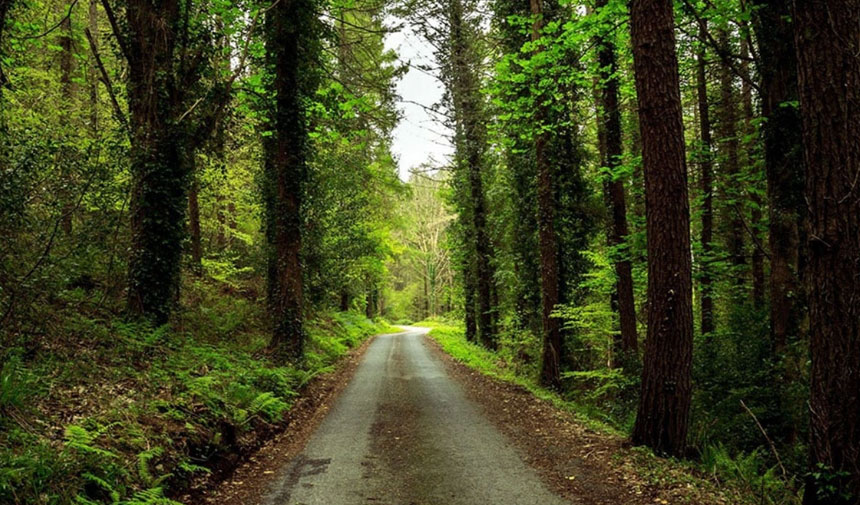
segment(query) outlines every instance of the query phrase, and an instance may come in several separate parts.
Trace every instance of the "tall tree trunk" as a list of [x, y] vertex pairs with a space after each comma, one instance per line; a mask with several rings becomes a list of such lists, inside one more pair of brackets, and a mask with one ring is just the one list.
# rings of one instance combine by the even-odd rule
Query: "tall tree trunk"
[[479, 79], [475, 73], [481, 60], [475, 49], [475, 34], [471, 33], [465, 21], [462, 0], [450, 0], [448, 15], [450, 31], [451, 60], [453, 79], [450, 87], [458, 128], [463, 138], [457, 143], [458, 157], [466, 166], [469, 192], [475, 256], [477, 297], [477, 319], [479, 336], [483, 344], [491, 348], [496, 348], [496, 340], [491, 293], [494, 274], [491, 262], [492, 251], [486, 228], [486, 210], [482, 175], [485, 166], [486, 132], [487, 121], [484, 116]]
[[202, 275], [202, 251], [201, 236], [200, 215], [198, 198], [199, 192], [199, 184], [198, 175], [192, 167], [191, 172], [191, 183], [188, 198], [189, 226], [191, 253], [191, 269], [194, 274], [198, 276]]
[[860, 499], [860, 186], [860, 57], [860, 0], [795, 1], [794, 12], [800, 106], [806, 166], [806, 199], [809, 211], [808, 236], [807, 292], [809, 301], [811, 370], [810, 377], [810, 444], [813, 472], [822, 472], [830, 478], [809, 479], [804, 498], [804, 504], [856, 504]]
[[[541, 382], [545, 387], [560, 388], [560, 362], [563, 345], [559, 320], [551, 315], [559, 301], [559, 273], [556, 238], [554, 227], [554, 196], [552, 174], [552, 168], [549, 164], [547, 156], [547, 132], [538, 132], [535, 139], [535, 157], [537, 168], [538, 224], [541, 284], [543, 344]], [[541, 0], [530, 0], [531, 13], [535, 17], [532, 29], [532, 41], [540, 40], [543, 23]], [[535, 115], [540, 119], [534, 123], [539, 124], [546, 116], [546, 111], [540, 109]]]
[[[621, 112], [619, 106], [619, 85], [614, 41], [611, 34], [600, 34], [598, 41], [598, 58], [601, 69], [600, 80], [603, 84], [599, 98], [598, 129], [602, 138], [602, 165], [608, 168], [610, 173], [604, 176], [604, 198], [611, 215], [611, 223], [607, 230], [609, 247], [624, 250], [615, 252], [616, 289], [614, 294], [620, 325], [620, 337], [615, 339], [614, 366], [622, 366], [625, 360], [617, 358], [624, 356], [635, 357], [638, 349], [638, 339], [631, 262], [624, 244], [629, 232], [627, 223], [625, 191], [623, 179], [615, 176], [615, 169], [621, 164], [623, 152], [621, 129]], [[607, 6], [607, 0], [598, 0], [596, 4], [598, 9]]]
[[273, 5], [267, 12], [267, 26], [266, 49], [269, 67], [274, 73], [271, 85], [274, 97], [274, 109], [270, 118], [270, 126], [274, 132], [269, 141], [269, 150], [265, 166], [267, 199], [267, 240], [270, 250], [269, 280], [270, 306], [273, 329], [269, 348], [284, 358], [296, 359], [302, 356], [305, 339], [303, 324], [303, 280], [301, 256], [303, 219], [301, 214], [303, 193], [307, 170], [306, 152], [307, 130], [303, 97], [311, 91], [308, 58], [314, 44], [314, 6], [312, 0], [287, 0]]
[[[742, 212], [739, 175], [739, 145], [737, 131], [737, 104], [734, 86], [734, 71], [725, 60], [721, 60], [719, 71], [720, 81], [720, 105], [718, 109], [718, 133], [721, 154], [720, 158], [724, 203], [725, 222], [729, 228], [727, 232], [729, 260], [733, 266], [732, 276], [736, 286], [743, 286], [743, 268], [745, 264], [744, 247], [744, 226]], [[728, 29], [721, 28], [718, 35], [721, 48], [727, 54], [733, 54]]]
[[[701, 176], [700, 176], [703, 205], [701, 213], [701, 244], [702, 250], [701, 271], [701, 331], [703, 335], [711, 335], [715, 330], [712, 293], [713, 287], [713, 277], [711, 264], [713, 257], [713, 160], [710, 114], [708, 102], [705, 53], [703, 45], [697, 55], [697, 96], [700, 127], [701, 146], [700, 163]], [[700, 20], [699, 25], [700, 40], [705, 40], [707, 29], [707, 20]]]
[[[61, 49], [60, 58], [60, 81], [62, 101], [61, 109], [67, 117], [71, 117], [71, 112], [73, 108], [74, 90], [72, 75], [74, 69], [73, 40], [71, 17], [69, 14], [63, 18], [60, 24], [60, 34], [58, 42]], [[68, 236], [72, 234], [74, 204], [72, 203], [73, 195], [74, 178], [71, 169], [74, 156], [71, 146], [67, 145], [63, 148], [60, 161], [63, 186], [60, 192], [63, 203], [61, 221], [61, 226], [64, 234]], [[69, 142], [74, 128], [70, 123], [64, 133], [65, 140]], [[62, 9], [66, 11], [71, 8], [71, 5], [63, 5]]]
[[464, 278], [464, 303], [465, 333], [466, 339], [471, 342], [477, 342], [476, 297], [476, 285], [474, 269], [468, 255], [464, 254], [462, 270], [462, 274]]
[[177, 88], [173, 71], [180, 13], [179, 2], [174, 0], [160, 2], [156, 8], [147, 0], [129, 0], [125, 9], [130, 36], [127, 45], [129, 64], [128, 91], [131, 134], [131, 162], [132, 188], [130, 208], [131, 248], [128, 270], [128, 311], [131, 316], [147, 318], [159, 325], [167, 322], [178, 286], [187, 200], [188, 164], [186, 158], [187, 144], [182, 125], [174, 121], [177, 107], [181, 107], [181, 101], [175, 99]]
[[[756, 309], [764, 308], [765, 298], [765, 291], [764, 254], [760, 232], [762, 228], [763, 219], [762, 210], [764, 203], [756, 188], [752, 188], [750, 198], [752, 202], [751, 217], [752, 230], [754, 235], [752, 251], [751, 267], [752, 279], [752, 296], [753, 304]], [[755, 131], [753, 124], [754, 114], [752, 95], [752, 88], [750, 84], [751, 74], [748, 60], [750, 56], [750, 42], [748, 36], [742, 36], [740, 50], [742, 59], [741, 72], [743, 76], [741, 94], [744, 124], [743, 131], [743, 136], [749, 139]], [[755, 170], [753, 155], [753, 141], [746, 140], [743, 150], [746, 154], [746, 169], [750, 172]]]
[[[90, 112], [90, 127], [93, 138], [97, 138], [99, 125], [98, 122], [99, 117], [98, 112], [98, 71], [96, 63], [93, 56], [90, 56], [91, 60], [88, 69], [87, 78], [89, 86]], [[98, 27], [98, 0], [90, 0], [88, 12], [88, 28], [91, 35], [94, 51], [98, 51], [99, 40], [98, 36], [99, 32]]]
[[674, 19], [671, 0], [633, 0], [631, 10], [631, 38], [633, 49], [636, 86], [639, 103], [646, 194], [649, 312], [640, 401], [632, 438], [634, 443], [649, 446], [658, 453], [679, 456], [685, 453], [691, 395], [691, 370], [693, 341], [689, 215], [686, 168], [677, 57], [675, 50]]
[[797, 275], [799, 238], [798, 228], [799, 214], [803, 208], [803, 160], [801, 141], [801, 128], [799, 110], [792, 104], [797, 101], [797, 68], [794, 39], [790, 17], [790, 3], [783, 0], [754, 0], [754, 28], [759, 42], [762, 107], [764, 151], [766, 170], [769, 215], [770, 285], [771, 308], [770, 315], [772, 342], [776, 352], [781, 353], [786, 345], [788, 337], [797, 335], [799, 315]]

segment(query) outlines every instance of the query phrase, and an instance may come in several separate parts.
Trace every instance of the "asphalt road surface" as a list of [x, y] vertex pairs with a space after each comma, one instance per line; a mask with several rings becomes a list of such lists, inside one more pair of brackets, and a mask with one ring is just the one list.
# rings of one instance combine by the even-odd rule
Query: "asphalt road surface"
[[271, 505], [552, 505], [568, 503], [548, 490], [497, 429], [482, 414], [479, 407], [466, 398], [460, 386], [449, 377], [442, 363], [424, 343], [426, 329], [409, 327], [404, 333], [379, 336], [370, 346], [354, 376], [299, 456], [283, 469], [264, 503]]

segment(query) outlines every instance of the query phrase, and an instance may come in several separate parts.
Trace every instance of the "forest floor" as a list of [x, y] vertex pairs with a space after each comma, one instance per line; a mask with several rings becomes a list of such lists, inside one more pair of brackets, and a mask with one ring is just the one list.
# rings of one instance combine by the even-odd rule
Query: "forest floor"
[[305, 422], [298, 423], [299, 428], [275, 438], [219, 486], [194, 501], [200, 503], [237, 504], [346, 504], [367, 503], [420, 505], [490, 503], [498, 505], [536, 503], [615, 504], [693, 503], [707, 505], [744, 503], [748, 499], [729, 488], [718, 488], [716, 483], [683, 464], [654, 457], [646, 451], [629, 447], [622, 437], [589, 428], [570, 413], [535, 395], [523, 387], [479, 372], [448, 355], [435, 340], [414, 329], [402, 334], [380, 336], [351, 356], [341, 371], [333, 375], [317, 401], [309, 402]]
[[278, 362], [266, 352], [267, 334], [264, 306], [253, 296], [216, 282], [191, 281], [183, 288], [185, 308], [171, 325], [157, 328], [126, 322], [111, 304], [100, 305], [100, 292], [68, 292], [45, 304], [37, 318], [45, 329], [41, 334], [26, 326], [3, 334], [0, 357], [0, 504], [94, 503], [180, 503], [164, 499], [196, 494], [222, 480], [273, 436], [312, 424], [305, 415], [314, 409], [306, 407], [343, 383], [338, 377], [352, 354], [372, 335], [397, 330], [381, 320], [371, 321], [360, 312], [320, 312], [307, 322], [308, 339], [305, 360], [296, 364]]

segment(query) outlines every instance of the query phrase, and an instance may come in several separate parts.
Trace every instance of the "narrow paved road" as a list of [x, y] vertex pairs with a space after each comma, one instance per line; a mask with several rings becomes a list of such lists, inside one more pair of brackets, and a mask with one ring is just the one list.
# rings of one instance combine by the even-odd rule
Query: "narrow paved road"
[[548, 490], [503, 436], [464, 395], [459, 385], [447, 375], [444, 365], [432, 354], [424, 342], [426, 329], [408, 328], [405, 333], [378, 336], [368, 349], [355, 375], [304, 449], [283, 471], [266, 500], [267, 505], [280, 505], [553, 505], [567, 503]]

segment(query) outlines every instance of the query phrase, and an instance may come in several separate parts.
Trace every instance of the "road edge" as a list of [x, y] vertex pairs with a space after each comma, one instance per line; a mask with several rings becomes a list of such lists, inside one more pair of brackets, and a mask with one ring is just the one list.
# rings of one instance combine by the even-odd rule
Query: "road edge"
[[262, 503], [273, 479], [277, 477], [279, 470], [301, 452], [309, 439], [326, 416], [333, 404], [351, 380], [366, 351], [374, 340], [382, 333], [370, 337], [338, 360], [334, 365], [335, 371], [314, 377], [295, 400], [292, 407], [267, 440], [262, 441], [256, 450], [240, 456], [232, 470], [221, 479], [207, 484], [176, 499], [187, 505], [206, 505], [214, 503], [221, 505], [252, 505]]

